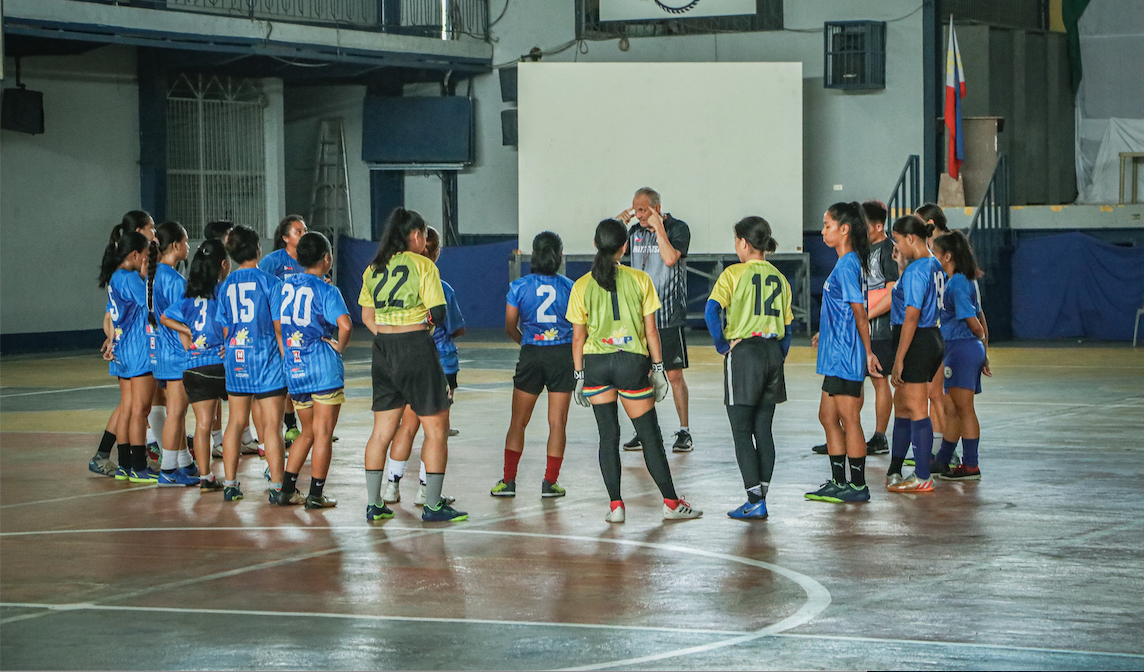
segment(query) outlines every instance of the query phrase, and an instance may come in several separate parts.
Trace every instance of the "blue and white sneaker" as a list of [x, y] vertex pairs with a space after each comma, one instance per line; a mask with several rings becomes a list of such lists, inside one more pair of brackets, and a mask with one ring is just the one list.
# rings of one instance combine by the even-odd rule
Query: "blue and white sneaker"
[[201, 480], [196, 476], [191, 476], [187, 474], [185, 468], [181, 468], [169, 473], [165, 472], [160, 472], [158, 479], [158, 487], [192, 487], [199, 486]]
[[192, 464], [186, 467], [181, 468], [187, 475], [197, 477], [201, 475], [198, 468], [196, 464], [192, 463]]
[[765, 500], [761, 500], [753, 504], [748, 501], [733, 511], [728, 512], [728, 516], [734, 519], [745, 520], [752, 520], [765, 519], [768, 517], [768, 513]]
[[98, 474], [113, 477], [117, 474], [117, 466], [113, 463], [109, 457], [102, 457], [97, 454], [90, 459], [89, 464], [89, 471]]

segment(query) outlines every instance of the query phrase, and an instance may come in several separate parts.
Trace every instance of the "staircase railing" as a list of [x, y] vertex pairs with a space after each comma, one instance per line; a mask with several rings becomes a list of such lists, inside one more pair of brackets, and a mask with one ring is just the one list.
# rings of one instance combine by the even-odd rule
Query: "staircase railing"
[[890, 227], [897, 218], [912, 213], [920, 204], [921, 197], [920, 180], [920, 159], [918, 155], [910, 155], [906, 162], [887, 202], [888, 215], [886, 225]]
[[1003, 153], [998, 156], [993, 173], [981, 201], [974, 213], [968, 235], [972, 243], [979, 263], [988, 277], [997, 269], [1002, 249], [1011, 244], [1010, 209], [1011, 203], [1010, 176], [1007, 156]]

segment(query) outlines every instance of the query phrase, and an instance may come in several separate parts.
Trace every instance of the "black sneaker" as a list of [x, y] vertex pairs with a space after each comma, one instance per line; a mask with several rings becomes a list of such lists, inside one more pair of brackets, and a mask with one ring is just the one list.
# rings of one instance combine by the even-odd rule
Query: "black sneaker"
[[950, 465], [937, 463], [936, 460], [931, 460], [930, 465], [931, 476], [941, 479], [949, 475], [952, 471]]
[[866, 443], [867, 451], [867, 455], [889, 454], [889, 447], [887, 439], [883, 433], [882, 435], [876, 434]]
[[676, 439], [672, 447], [672, 451], [677, 453], [690, 452], [693, 450], [693, 441], [691, 436], [688, 431], [680, 430], [676, 432]]
[[216, 479], [208, 480], [204, 478], [200, 478], [200, 492], [214, 492], [223, 490], [224, 486], [223, 482]]
[[637, 451], [642, 449], [642, 443], [637, 435], [627, 442], [623, 444], [623, 449], [627, 451]]
[[812, 452], [815, 454], [824, 455], [828, 454], [827, 444], [823, 444], [817, 445], [812, 447]]
[[300, 491], [295, 490], [286, 495], [282, 490], [269, 490], [269, 495], [268, 499], [270, 504], [280, 506], [286, 506], [304, 504], [307, 498]]
[[550, 483], [546, 480], [542, 480], [541, 494], [542, 498], [549, 498], [562, 497], [566, 495], [565, 489], [559, 484], [555, 482]]

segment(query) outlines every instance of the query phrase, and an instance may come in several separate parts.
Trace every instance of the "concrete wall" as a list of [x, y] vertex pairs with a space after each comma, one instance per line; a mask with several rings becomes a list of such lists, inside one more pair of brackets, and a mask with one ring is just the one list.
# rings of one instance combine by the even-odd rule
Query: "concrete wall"
[[[617, 40], [586, 43], [587, 54], [580, 54], [574, 46], [560, 54], [545, 56], [545, 60], [608, 62], [802, 61], [804, 82], [804, 223], [807, 230], [820, 226], [822, 212], [834, 201], [887, 197], [909, 154], [922, 154], [922, 15], [915, 0], [788, 2], [784, 5], [787, 31], [631, 39], [629, 51], [620, 51]], [[492, 235], [517, 232], [517, 149], [501, 146], [500, 111], [512, 105], [500, 102], [499, 79], [495, 73], [477, 78], [473, 85], [477, 104], [477, 163], [459, 177], [460, 232]], [[893, 19], [910, 15], [887, 26], [887, 87], [879, 92], [852, 94], [823, 89], [822, 23], [828, 20]], [[497, 40], [493, 63], [513, 62], [534, 46], [548, 50], [574, 39], [574, 0], [531, 0], [512, 3], [502, 21], [492, 29]], [[638, 82], [633, 82], [632, 96], [655, 94], [640, 91]], [[568, 199], [575, 199], [575, 185], [569, 185]], [[656, 139], [633, 139], [633, 149], [641, 142]]]
[[[100, 329], [107, 295], [96, 287], [99, 264], [111, 230], [127, 211], [140, 208], [138, 96], [134, 50], [107, 46], [79, 56], [22, 58], [22, 81], [30, 89], [44, 92], [45, 134], [34, 136], [0, 130], [0, 333], [7, 334]], [[4, 64], [7, 74], [16, 71], [10, 59]]]

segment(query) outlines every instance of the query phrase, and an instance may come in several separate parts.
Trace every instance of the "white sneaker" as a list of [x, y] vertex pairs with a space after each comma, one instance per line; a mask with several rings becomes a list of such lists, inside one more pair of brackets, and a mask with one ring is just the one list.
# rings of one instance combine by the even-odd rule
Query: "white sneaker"
[[895, 487], [902, 483], [904, 479], [902, 475], [898, 474], [888, 474], [886, 480], [886, 485], [888, 489]]
[[606, 521], [610, 523], [625, 523], [625, 509], [622, 505], [611, 510], [605, 518]]
[[692, 508], [687, 502], [680, 498], [677, 507], [673, 510], [664, 503], [663, 514], [663, 519], [668, 520], [693, 519], [701, 517], [704, 512]]
[[240, 449], [240, 454], [247, 455], [255, 454], [259, 453], [259, 446], [257, 441], [251, 440], [251, 441], [242, 443]]
[[415, 506], [424, 506], [427, 498], [427, 487], [423, 482], [419, 487], [414, 502]]
[[400, 502], [400, 481], [388, 481], [385, 488], [382, 498], [384, 503], [388, 504]]
[[223, 458], [223, 444], [219, 443], [212, 446], [211, 453], [212, 457], [217, 458]]

